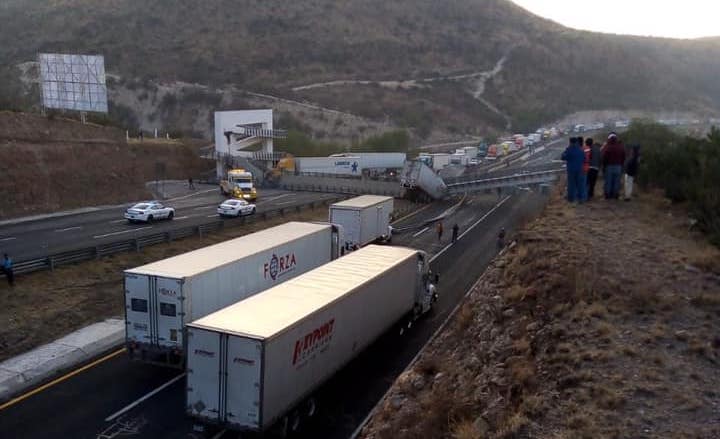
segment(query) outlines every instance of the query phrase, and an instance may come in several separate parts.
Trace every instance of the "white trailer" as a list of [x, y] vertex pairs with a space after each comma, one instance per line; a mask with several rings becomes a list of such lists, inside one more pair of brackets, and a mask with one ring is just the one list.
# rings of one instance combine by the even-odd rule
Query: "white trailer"
[[329, 205], [329, 222], [340, 226], [343, 231], [342, 244], [347, 251], [355, 246], [362, 246], [380, 240], [389, 241], [391, 237], [390, 226], [390, 217], [393, 211], [393, 198], [385, 196], [364, 195]]
[[348, 175], [361, 176], [363, 168], [361, 158], [357, 156], [350, 156], [346, 157], [295, 157], [296, 171], [303, 173], [320, 173], [325, 174]]
[[435, 153], [431, 154], [432, 159], [432, 165], [433, 169], [437, 171], [442, 169], [450, 164], [450, 153]]
[[368, 152], [356, 152], [354, 151], [350, 153], [340, 153], [331, 155], [330, 157], [359, 157], [362, 169], [392, 169], [403, 168], [405, 162], [407, 158], [406, 153], [390, 153]]
[[406, 328], [409, 321], [429, 310], [436, 297], [425, 253], [408, 248], [371, 245], [243, 301], [188, 324], [189, 345], [186, 396], [186, 412], [201, 422], [241, 431], [266, 431], [274, 425], [282, 429], [297, 427], [301, 413], [309, 415], [314, 411], [313, 392], [391, 327], [399, 323]]
[[184, 365], [187, 340], [185, 336], [185, 324], [197, 319], [324, 264], [337, 257], [340, 239], [337, 225], [290, 222], [272, 228], [125, 271], [124, 284], [125, 297], [126, 347], [131, 358], [151, 363], [180, 367]]

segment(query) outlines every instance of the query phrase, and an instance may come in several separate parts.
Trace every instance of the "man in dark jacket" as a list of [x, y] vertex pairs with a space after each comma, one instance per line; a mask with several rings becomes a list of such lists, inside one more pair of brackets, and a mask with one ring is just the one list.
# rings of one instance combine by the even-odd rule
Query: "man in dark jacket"
[[590, 147], [590, 154], [589, 167], [587, 175], [587, 189], [588, 199], [592, 199], [594, 195], [594, 191], [598, 174], [601, 164], [601, 152], [599, 143], [593, 143], [593, 139], [586, 139], [586, 145]]
[[602, 159], [604, 171], [604, 194], [606, 199], [618, 199], [620, 191], [620, 180], [625, 162], [625, 148], [623, 144], [618, 138], [617, 133], [611, 132], [606, 143], [602, 149]]
[[639, 153], [640, 145], [633, 145], [630, 159], [629, 159], [625, 165], [624, 197], [625, 201], [630, 201], [632, 196], [634, 181], [637, 176], [638, 172], [639, 160]]
[[577, 201], [583, 203], [582, 191], [583, 193], [583, 164], [585, 160], [585, 156], [578, 138], [574, 137], [570, 139], [570, 144], [562, 154], [561, 159], [567, 162], [566, 170], [567, 172], [567, 198], [570, 203]]

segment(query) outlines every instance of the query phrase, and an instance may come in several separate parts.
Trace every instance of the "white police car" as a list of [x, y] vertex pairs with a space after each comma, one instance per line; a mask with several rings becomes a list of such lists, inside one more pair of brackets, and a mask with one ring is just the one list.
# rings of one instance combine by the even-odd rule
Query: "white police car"
[[172, 220], [175, 214], [175, 210], [171, 207], [167, 207], [160, 203], [155, 201], [146, 202], [138, 203], [129, 208], [125, 212], [124, 216], [130, 223], [139, 222], [144, 222], [149, 223], [154, 220], [163, 219], [167, 219]]
[[245, 215], [251, 215], [255, 213], [256, 209], [256, 205], [248, 202], [244, 200], [236, 199], [228, 199], [218, 206], [217, 213], [221, 216], [233, 216], [235, 217]]

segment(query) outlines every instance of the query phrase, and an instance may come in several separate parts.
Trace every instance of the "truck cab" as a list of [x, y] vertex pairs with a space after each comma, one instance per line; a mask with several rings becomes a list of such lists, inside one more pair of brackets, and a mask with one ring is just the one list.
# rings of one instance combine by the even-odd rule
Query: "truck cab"
[[252, 173], [249, 172], [243, 169], [233, 169], [228, 171], [226, 180], [221, 181], [220, 186], [221, 191], [224, 195], [253, 202], [257, 200], [257, 191], [254, 185]]

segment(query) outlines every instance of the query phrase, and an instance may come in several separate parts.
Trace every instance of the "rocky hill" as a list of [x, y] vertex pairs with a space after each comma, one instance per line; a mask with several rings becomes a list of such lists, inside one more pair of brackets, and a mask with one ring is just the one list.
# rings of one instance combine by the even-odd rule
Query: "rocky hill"
[[[6, 0], [0, 7], [1, 58], [11, 66], [35, 60], [37, 52], [104, 53], [108, 70], [116, 76], [111, 85], [114, 100], [113, 115], [124, 123], [184, 130], [206, 130], [211, 109], [276, 105], [276, 96], [296, 103], [283, 110], [306, 123], [316, 111], [303, 105], [311, 102], [361, 118], [362, 123], [343, 130], [351, 120], [343, 114], [323, 114], [325, 125], [314, 133], [319, 137], [345, 137], [354, 129], [381, 131], [379, 124], [409, 127], [421, 138], [443, 135], [479, 135], [506, 130], [525, 130], [574, 111], [616, 109], [695, 111], [707, 115], [720, 109], [720, 85], [712, 75], [720, 69], [720, 44], [716, 38], [690, 41], [606, 35], [570, 30], [533, 15], [506, 0], [414, 0], [384, 1], [316, 0], [300, 2], [207, 0], [202, 2], [178, 0], [170, 7], [161, 2], [66, 0]], [[208, 87], [166, 87], [179, 81]], [[4, 96], [14, 96], [6, 80]], [[18, 76], [6, 68], [2, 78]], [[262, 92], [264, 98], [245, 92]]]

